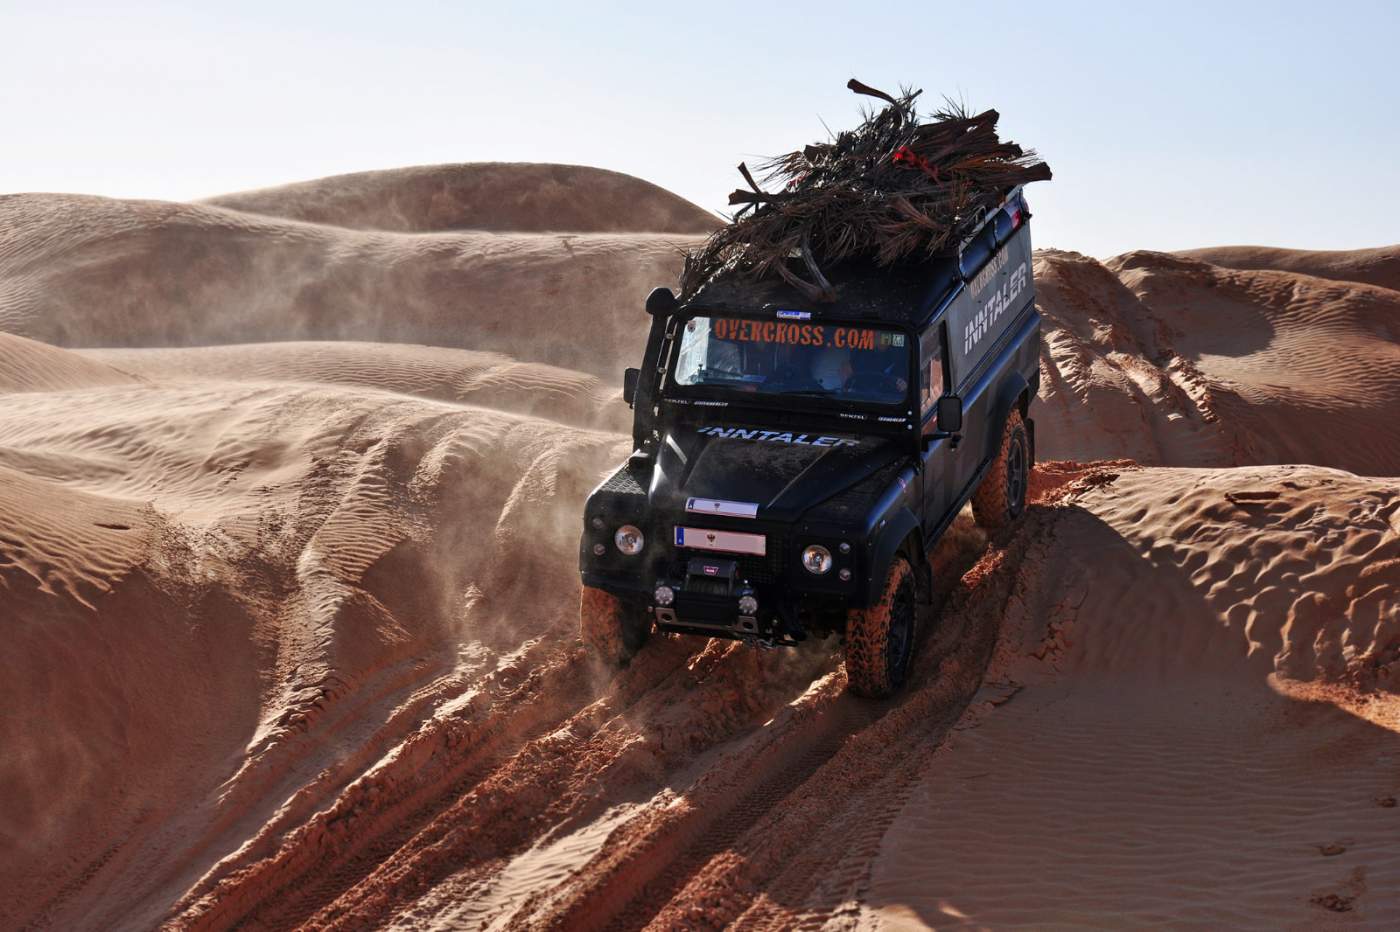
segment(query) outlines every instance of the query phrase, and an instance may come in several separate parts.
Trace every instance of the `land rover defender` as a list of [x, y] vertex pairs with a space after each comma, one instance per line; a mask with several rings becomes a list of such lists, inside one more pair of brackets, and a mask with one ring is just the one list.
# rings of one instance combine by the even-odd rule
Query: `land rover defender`
[[903, 684], [914, 648], [917, 607], [932, 589], [928, 554], [968, 500], [980, 525], [1001, 531], [1023, 513], [1034, 456], [1034, 426], [1029, 409], [1038, 392], [1041, 319], [1035, 308], [1028, 207], [1019, 186], [950, 254], [886, 268], [851, 261], [832, 271], [837, 301], [814, 304], [777, 277], [756, 281], [720, 274], [684, 302], [659, 288], [645, 302], [651, 324], [641, 368], [626, 370], [623, 395], [634, 412], [633, 454], [586, 499], [581, 547], [580, 636], [589, 650], [612, 665], [626, 663], [654, 630], [743, 640], [766, 646], [794, 645], [813, 633], [841, 635], [850, 689], [867, 697], [887, 697]]

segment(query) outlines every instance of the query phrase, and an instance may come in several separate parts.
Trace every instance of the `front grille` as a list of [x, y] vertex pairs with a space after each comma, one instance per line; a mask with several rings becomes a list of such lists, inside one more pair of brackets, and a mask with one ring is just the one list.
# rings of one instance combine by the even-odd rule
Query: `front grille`
[[774, 547], [774, 542], [771, 538], [769, 542], [770, 551], [766, 557], [747, 556], [738, 558], [738, 576], [752, 584], [763, 584], [774, 583], [781, 577], [782, 563], [781, 547]]

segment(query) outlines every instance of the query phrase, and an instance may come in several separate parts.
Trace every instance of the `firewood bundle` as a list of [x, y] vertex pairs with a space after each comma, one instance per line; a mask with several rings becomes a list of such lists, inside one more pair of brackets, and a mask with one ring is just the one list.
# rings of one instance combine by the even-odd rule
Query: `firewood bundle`
[[973, 115], [951, 102], [921, 123], [914, 105], [921, 91], [904, 89], [897, 98], [852, 79], [847, 86], [854, 92], [886, 101], [884, 108], [866, 112], [862, 124], [833, 138], [772, 159], [761, 167], [762, 185], [742, 162], [738, 168], [749, 188], [732, 192], [728, 203], [738, 206], [731, 223], [715, 232], [698, 251], [687, 255], [681, 282], [682, 297], [690, 297], [719, 272], [731, 272], [755, 280], [775, 273], [814, 301], [834, 301], [837, 295], [825, 271], [848, 259], [867, 259], [886, 267], [902, 260], [946, 254], [975, 231], [985, 215], [1016, 185], [1051, 178], [1050, 168], [1031, 151], [997, 137], [995, 109]]

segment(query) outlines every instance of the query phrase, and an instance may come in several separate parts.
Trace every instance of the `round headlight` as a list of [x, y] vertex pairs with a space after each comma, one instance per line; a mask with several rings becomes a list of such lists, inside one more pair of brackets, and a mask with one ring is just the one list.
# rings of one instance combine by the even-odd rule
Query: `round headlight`
[[624, 525], [615, 532], [614, 538], [615, 544], [619, 551], [626, 555], [635, 555], [641, 552], [644, 546], [645, 540], [644, 536], [640, 529], [632, 525]]
[[802, 552], [802, 564], [811, 573], [819, 575], [824, 574], [831, 569], [833, 562], [830, 550], [820, 545], [810, 545]]

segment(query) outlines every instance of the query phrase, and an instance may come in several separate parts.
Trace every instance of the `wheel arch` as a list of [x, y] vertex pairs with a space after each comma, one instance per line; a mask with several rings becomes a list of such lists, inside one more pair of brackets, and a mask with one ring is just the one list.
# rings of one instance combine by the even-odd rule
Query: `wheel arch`
[[995, 428], [987, 432], [986, 446], [982, 454], [982, 462], [985, 463], [995, 456], [1000, 448], [1007, 421], [1012, 410], [1019, 410], [1023, 420], [1027, 419], [1032, 392], [1030, 384], [1023, 374], [1017, 371], [1011, 371], [1006, 377], [998, 389], [989, 426]]
[[875, 544], [871, 551], [872, 557], [861, 595], [861, 607], [873, 604], [881, 595], [892, 563], [898, 557], [904, 557], [912, 566], [923, 589], [927, 592], [927, 578], [928, 570], [923, 538], [923, 531], [917, 516], [906, 506], [896, 512], [880, 530]]

